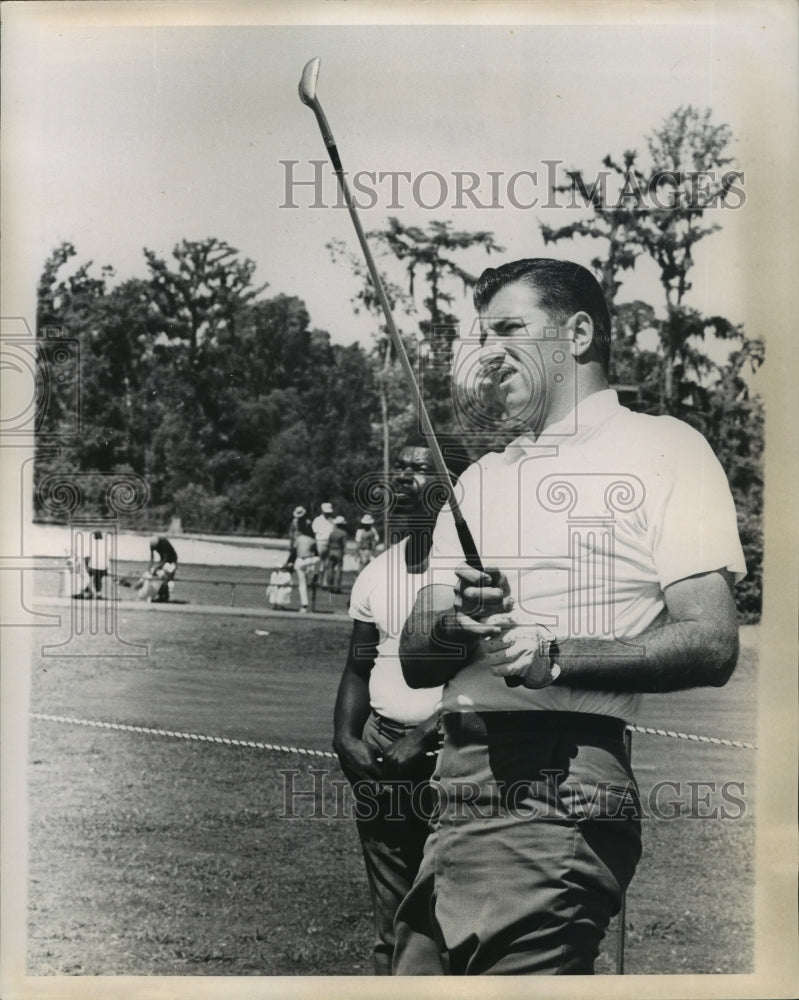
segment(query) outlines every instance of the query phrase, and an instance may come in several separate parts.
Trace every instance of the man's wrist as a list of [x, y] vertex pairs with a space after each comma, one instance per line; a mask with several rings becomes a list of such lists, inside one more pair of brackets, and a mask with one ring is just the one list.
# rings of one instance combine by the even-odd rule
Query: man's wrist
[[568, 646], [568, 640], [563, 640], [553, 639], [549, 646], [550, 671], [553, 675], [551, 683], [558, 685], [566, 685], [566, 672], [564, 665], [567, 653], [564, 653], [564, 648]]

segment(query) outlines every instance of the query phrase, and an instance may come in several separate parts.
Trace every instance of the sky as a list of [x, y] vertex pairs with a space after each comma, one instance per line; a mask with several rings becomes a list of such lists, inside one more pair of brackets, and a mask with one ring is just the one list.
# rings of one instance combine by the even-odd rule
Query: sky
[[[336, 207], [335, 177], [325, 161], [322, 207], [312, 207], [314, 192], [309, 185], [288, 188], [289, 169], [299, 181], [314, 177], [313, 160], [327, 160], [314, 115], [298, 101], [297, 84], [306, 61], [321, 56], [318, 92], [347, 171], [409, 172], [393, 204], [389, 182], [375, 183], [375, 204], [360, 211], [364, 229], [380, 229], [392, 214], [408, 225], [448, 219], [459, 229], [489, 229], [506, 252], [501, 257], [464, 256], [465, 267], [476, 272], [496, 260], [539, 255], [570, 256], [587, 264], [600, 245], [542, 245], [538, 222], [560, 225], [577, 217], [574, 211], [547, 207], [546, 160], [594, 174], [606, 154], [645, 148], [645, 137], [681, 104], [712, 108], [715, 122], [728, 122], [736, 137], [731, 150], [745, 175], [743, 207], [714, 213], [723, 230], [698, 246], [689, 305], [745, 323], [750, 333], [760, 334], [749, 229], [763, 222], [758, 190], [776, 152], [780, 106], [762, 105], [762, 87], [784, 88], [783, 77], [766, 78], [780, 43], [778, 18], [739, 16], [764, 5], [716, 4], [525, 4], [500, 17], [503, 5], [470, 4], [440, 5], [450, 24], [318, 24], [321, 18], [370, 19], [367, 5], [295, 5], [294, 25], [275, 24], [281, 5], [149, 4], [53, 4], [4, 5], [4, 60], [12, 93], [4, 86], [4, 234], [14, 236], [11, 288], [20, 289], [22, 309], [46, 257], [63, 239], [76, 245], [78, 260], [113, 265], [119, 280], [145, 275], [144, 246], [166, 256], [179, 240], [218, 237], [257, 263], [255, 282], [305, 300], [314, 326], [328, 330], [336, 343], [368, 342], [377, 324], [351, 307], [358, 283], [344, 264], [332, 262], [326, 243], [339, 239], [358, 249], [347, 210]], [[619, 298], [642, 297], [660, 309], [663, 303], [653, 266], [641, 263]], [[455, 204], [457, 171], [477, 174], [480, 208]], [[512, 191], [519, 206], [538, 196], [539, 205], [527, 208], [512, 205], [507, 180], [518, 171], [535, 171], [537, 184], [524, 174]], [[474, 320], [469, 301], [459, 291], [454, 308], [465, 330]], [[497, 207], [491, 207], [491, 172], [499, 178]], [[415, 6], [429, 18], [437, 5]]]

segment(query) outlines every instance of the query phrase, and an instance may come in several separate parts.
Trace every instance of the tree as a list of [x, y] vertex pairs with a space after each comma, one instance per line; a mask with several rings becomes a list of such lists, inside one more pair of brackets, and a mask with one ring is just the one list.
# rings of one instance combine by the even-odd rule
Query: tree
[[[389, 265], [396, 261], [402, 264], [405, 278], [404, 285], [380, 275], [388, 299], [409, 360], [418, 373], [418, 381], [432, 425], [440, 433], [455, 430], [450, 386], [453, 344], [459, 334], [457, 317], [448, 310], [455, 298], [452, 289], [453, 278], [464, 289], [473, 286], [477, 279], [461, 264], [461, 254], [478, 246], [488, 253], [502, 250], [488, 231], [469, 232], [453, 230], [450, 222], [433, 221], [425, 228], [404, 225], [391, 216], [386, 229], [369, 232], [368, 237], [382, 248]], [[345, 260], [352, 272], [362, 280], [353, 301], [356, 309], [365, 308], [376, 315], [380, 324], [372, 354], [378, 384], [381, 413], [383, 476], [388, 481], [391, 454], [413, 430], [420, 430], [420, 422], [385, 324], [381, 305], [361, 257], [347, 252], [342, 242], [328, 244], [333, 261]], [[406, 323], [415, 322], [418, 332], [415, 336], [404, 332], [396, 316], [399, 307]], [[426, 314], [417, 320], [420, 281], [423, 285], [420, 305]], [[387, 533], [387, 513], [383, 523], [384, 537]]]
[[182, 240], [171, 252], [178, 266], [173, 269], [154, 252], [146, 248], [143, 252], [151, 275], [154, 310], [161, 318], [166, 339], [186, 342], [189, 365], [195, 365], [204, 346], [236, 337], [237, 322], [245, 305], [258, 296], [267, 286], [252, 287], [252, 279], [256, 266], [252, 259], [238, 259], [238, 251], [224, 241], [213, 237], [200, 241]]
[[[763, 341], [748, 337], [742, 327], [721, 316], [706, 316], [686, 303], [696, 243], [721, 229], [720, 223], [709, 221], [708, 212], [723, 205], [738, 173], [726, 169], [734, 163], [727, 150], [733, 139], [729, 126], [713, 124], [710, 113], [689, 106], [677, 108], [647, 140], [650, 168], [646, 175], [638, 164], [638, 152], [626, 151], [620, 162], [609, 155], [603, 161], [604, 170], [588, 188], [581, 171], [570, 171], [568, 183], [555, 188], [583, 197], [591, 216], [557, 229], [541, 226], [545, 242], [584, 237], [605, 240], [605, 253], [592, 260], [612, 308], [613, 342], [611, 379], [637, 387], [639, 408], [651, 413], [668, 413], [685, 420], [705, 433], [728, 475], [741, 517], [741, 533], [750, 569], [749, 583], [738, 592], [739, 610], [750, 616], [759, 613], [760, 587], [763, 425], [761, 400], [750, 392], [745, 370], [756, 371], [763, 359]], [[654, 260], [665, 301], [666, 318], [659, 319], [650, 303], [618, 303], [621, 272], [632, 269], [643, 255]], [[731, 349], [727, 362], [715, 361], [705, 346], [710, 340], [727, 342]], [[659, 342], [656, 350], [642, 350], [638, 339], [644, 331], [655, 331]], [[612, 176], [622, 184], [620, 193], [609, 192], [607, 182]]]
[[370, 234], [403, 264], [407, 277], [409, 297], [413, 298], [420, 278], [424, 283], [422, 306], [426, 314], [418, 322], [421, 343], [424, 347], [424, 375], [425, 401], [432, 424], [438, 431], [455, 430], [450, 385], [453, 343], [459, 335], [458, 318], [449, 310], [455, 298], [451, 287], [453, 278], [465, 291], [476, 283], [477, 277], [465, 269], [460, 262], [460, 255], [479, 246], [486, 254], [503, 251], [489, 231], [455, 231], [449, 222], [433, 221], [425, 228], [404, 225], [392, 216], [386, 229]]
[[[620, 161], [609, 155], [602, 161], [605, 168], [589, 188], [581, 171], [570, 171], [568, 183], [556, 186], [555, 190], [583, 196], [592, 216], [557, 229], [541, 226], [545, 242], [585, 236], [606, 241], [605, 254], [592, 259], [613, 312], [620, 285], [620, 272], [631, 269], [643, 253], [655, 262], [665, 299], [666, 319], [650, 323], [660, 339], [658, 411], [680, 415], [701, 393], [702, 381], [712, 368], [705, 353], [695, 345], [710, 336], [723, 340], [735, 335], [738, 329], [719, 316], [706, 319], [696, 310], [687, 307], [683, 299], [692, 286], [688, 275], [694, 263], [693, 249], [699, 241], [721, 229], [720, 223], [709, 222], [707, 212], [723, 205], [737, 174], [727, 169], [735, 162], [726, 152], [733, 138], [729, 125], [714, 125], [710, 108], [702, 112], [690, 105], [676, 109], [646, 140], [650, 163], [646, 172], [638, 165], [639, 153], [627, 149]], [[608, 190], [609, 176], [621, 184], [621, 190]]]

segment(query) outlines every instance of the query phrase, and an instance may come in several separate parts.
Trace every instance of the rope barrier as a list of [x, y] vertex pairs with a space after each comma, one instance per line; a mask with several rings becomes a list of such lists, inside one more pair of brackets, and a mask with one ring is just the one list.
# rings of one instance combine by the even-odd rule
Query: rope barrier
[[30, 713], [30, 717], [37, 720], [70, 724], [88, 727], [135, 733], [217, 744], [319, 757], [337, 759], [337, 755], [332, 752], [298, 747], [207, 735], [194, 733], [186, 733], [161, 729], [108, 722], [50, 715], [39, 713]]
[[[126, 732], [131, 732], [187, 740], [270, 751], [290, 753], [332, 759], [337, 759], [337, 755], [333, 752], [264, 742], [212, 736], [202, 734], [181, 732], [133, 725], [35, 713], [29, 713], [32, 719]], [[629, 724], [626, 729], [636, 732], [695, 742], [753, 750], [757, 750], [757, 745], [752, 743], [711, 736], [699, 735]]]
[[631, 731], [652, 735], [656, 735], [684, 740], [754, 750], [758, 750], [757, 745], [749, 742], [733, 740], [723, 738], [692, 734], [650, 727], [643, 727], [635, 724], [631, 724], [626, 727]]

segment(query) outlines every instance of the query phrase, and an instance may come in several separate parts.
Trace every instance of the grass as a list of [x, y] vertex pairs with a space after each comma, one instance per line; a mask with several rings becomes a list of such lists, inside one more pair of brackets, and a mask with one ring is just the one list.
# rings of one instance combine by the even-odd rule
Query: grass
[[[356, 830], [346, 811], [341, 772], [334, 760], [31, 720], [29, 752], [29, 975], [367, 975], [371, 973], [369, 901]], [[86, 634], [70, 648], [84, 657], [35, 657], [32, 666], [32, 711], [328, 750], [332, 733], [332, 705], [346, 650], [348, 623], [290, 617], [254, 618], [121, 607], [119, 629], [128, 641], [149, 643], [148, 657], [116, 659], [96, 654], [96, 641]], [[644, 823], [645, 854], [627, 898], [627, 973], [749, 972], [752, 968], [752, 924], [755, 752], [635, 734], [632, 752], [644, 800], [677, 815], [672, 819], [652, 817]], [[754, 738], [756, 657], [750, 648], [726, 689], [652, 697], [639, 723], [745, 740]], [[733, 805], [719, 795], [722, 783], [744, 782], [737, 818], [700, 818], [714, 808]], [[293, 780], [295, 789], [316, 791], [298, 802], [305, 818], [286, 819], [285, 786]], [[615, 935], [609, 934], [597, 971], [613, 972]], [[57, 641], [55, 629], [39, 630], [42, 644]], [[678, 781], [679, 792], [657, 782]], [[717, 782], [711, 795], [703, 781]]]

